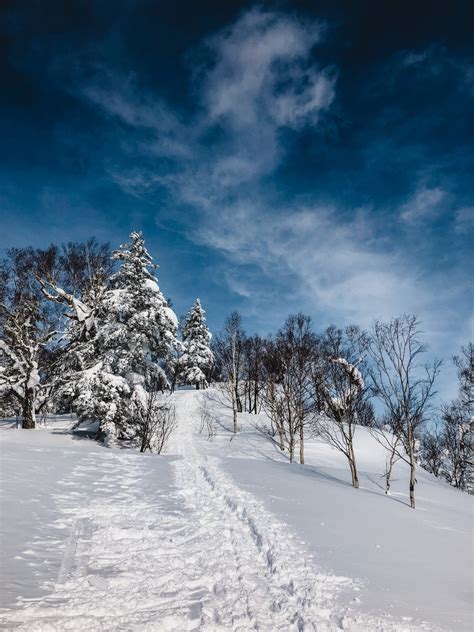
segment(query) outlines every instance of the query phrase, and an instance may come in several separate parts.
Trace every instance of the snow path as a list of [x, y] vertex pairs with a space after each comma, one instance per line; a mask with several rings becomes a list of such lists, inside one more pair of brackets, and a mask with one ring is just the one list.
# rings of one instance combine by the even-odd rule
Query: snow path
[[[288, 528], [265, 509], [251, 494], [240, 489], [219, 466], [220, 459], [203, 455], [199, 449], [202, 439], [196, 435], [199, 419], [199, 393], [184, 391], [176, 394], [178, 426], [170, 450], [180, 454], [172, 463], [175, 481], [174, 488], [159, 478], [164, 459], [125, 451], [104, 450], [87, 455], [74, 469], [69, 480], [63, 481], [64, 493], [57, 498], [62, 514], [59, 526], [66, 521], [70, 526], [69, 536], [54, 591], [47, 598], [25, 601], [21, 609], [10, 611], [4, 619], [3, 627], [42, 632], [72, 630], [150, 630], [182, 632], [192, 630], [328, 631], [333, 630], [373, 631], [427, 629], [364, 616], [350, 611], [335, 611], [334, 598], [340, 590], [352, 591], [357, 586], [351, 580], [318, 572], [303, 544], [294, 538]], [[92, 471], [94, 475], [95, 494], [80, 486], [81, 479]]]

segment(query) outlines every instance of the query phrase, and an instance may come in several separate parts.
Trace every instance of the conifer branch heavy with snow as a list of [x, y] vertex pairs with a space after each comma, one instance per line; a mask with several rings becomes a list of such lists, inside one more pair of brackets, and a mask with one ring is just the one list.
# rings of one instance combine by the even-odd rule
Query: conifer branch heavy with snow
[[164, 390], [168, 385], [165, 369], [166, 358], [179, 343], [176, 338], [178, 324], [177, 319], [160, 290], [153, 272], [158, 267], [147, 251], [141, 233], [132, 232], [131, 243], [122, 245], [112, 256], [119, 264], [118, 271], [82, 301], [53, 285], [50, 299], [67, 304], [71, 308], [67, 347], [63, 356], [62, 394], [69, 398], [81, 421], [94, 420], [99, 423], [98, 439], [138, 439], [140, 421], [134, 417], [132, 402], [146, 402], [150, 390]]

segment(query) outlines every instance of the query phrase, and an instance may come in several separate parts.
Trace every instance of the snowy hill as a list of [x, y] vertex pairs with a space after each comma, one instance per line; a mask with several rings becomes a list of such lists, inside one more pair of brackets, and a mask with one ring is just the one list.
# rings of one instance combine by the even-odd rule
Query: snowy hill
[[420, 469], [418, 473], [417, 510], [407, 507], [406, 465], [396, 464], [391, 497], [383, 493], [384, 451], [365, 429], [358, 427], [355, 442], [361, 485], [359, 491], [350, 487], [350, 476], [343, 456], [317, 440], [308, 440], [306, 466], [291, 464], [273, 443], [254, 427], [259, 424], [256, 415], [240, 414], [238, 435], [231, 434], [232, 415], [216, 401], [210, 388], [210, 403], [215, 435], [208, 440], [206, 431], [199, 433], [202, 391], [179, 391], [175, 396], [178, 424], [165, 456], [142, 455], [128, 449], [109, 449], [71, 431], [71, 418], [52, 418], [45, 429], [19, 431], [5, 424], [1, 431], [1, 510], [2, 576], [0, 626], [26, 630], [338, 630], [470, 630], [472, 622], [472, 497], [451, 489]]

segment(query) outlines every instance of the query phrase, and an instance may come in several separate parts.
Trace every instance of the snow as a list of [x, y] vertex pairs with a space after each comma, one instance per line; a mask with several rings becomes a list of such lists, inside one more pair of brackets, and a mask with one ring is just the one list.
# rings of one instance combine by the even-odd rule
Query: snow
[[364, 381], [361, 373], [354, 364], [349, 363], [346, 359], [342, 358], [337, 358], [332, 361], [343, 366], [352, 379], [358, 386], [361, 391], [364, 387]]
[[79, 323], [86, 322], [87, 327], [88, 331], [90, 329], [91, 309], [81, 301], [73, 296], [72, 301], [74, 307], [77, 320]]
[[[231, 434], [231, 414], [219, 405], [210, 391], [181, 390], [174, 395], [179, 425], [164, 456], [142, 455], [127, 449], [107, 448], [69, 430], [75, 420], [63, 416], [48, 420], [48, 427], [23, 432], [6, 424], [0, 429], [2, 574], [0, 626], [24, 630], [251, 630], [341, 630], [460, 630], [471, 630], [471, 527], [472, 497], [449, 488], [421, 470], [418, 476], [416, 511], [407, 506], [406, 465], [396, 464], [391, 497], [383, 492], [384, 451], [365, 429], [359, 428], [355, 440], [362, 488], [352, 490], [344, 456], [320, 441], [307, 439], [307, 466], [292, 465], [276, 446], [255, 429], [255, 415], [239, 414], [239, 434]], [[212, 439], [198, 433], [201, 398], [207, 394], [217, 433]]]
[[340, 397], [335, 397], [331, 398], [334, 406], [344, 411], [350, 404], [362, 389], [364, 389], [364, 381], [361, 373], [356, 366], [350, 363], [345, 358], [336, 358], [332, 361], [344, 367], [345, 370], [350, 379], [350, 385]]
[[176, 330], [179, 326], [179, 322], [177, 317], [175, 313], [170, 307], [166, 306], [164, 308], [163, 306], [163, 311], [167, 319]]
[[151, 278], [149, 278], [144, 280], [143, 286], [151, 291], [156, 293], [160, 293], [160, 289], [156, 280]]

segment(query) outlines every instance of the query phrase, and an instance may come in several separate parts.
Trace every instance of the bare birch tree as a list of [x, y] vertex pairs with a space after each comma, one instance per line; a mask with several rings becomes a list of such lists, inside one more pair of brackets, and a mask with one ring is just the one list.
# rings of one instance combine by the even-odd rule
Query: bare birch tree
[[309, 423], [313, 412], [313, 402], [311, 388], [312, 365], [315, 341], [311, 326], [311, 318], [302, 314], [289, 316], [284, 326], [277, 334], [274, 341], [268, 342], [264, 361], [265, 371], [265, 382], [262, 394], [264, 408], [278, 431], [280, 450], [288, 449], [290, 462], [294, 462], [296, 446], [299, 442], [299, 462], [304, 465], [305, 430]]
[[244, 347], [244, 370], [245, 378], [243, 402], [246, 411], [257, 414], [260, 410], [261, 406], [261, 393], [263, 377], [263, 361], [265, 342], [260, 336], [255, 335], [246, 339]]
[[420, 363], [421, 357], [428, 349], [420, 340], [421, 333], [419, 320], [413, 315], [404, 315], [385, 323], [375, 320], [369, 348], [371, 359], [370, 371], [373, 393], [384, 405], [388, 419], [398, 420], [399, 426], [398, 430], [403, 446], [403, 452], [397, 449], [397, 454], [410, 466], [409, 490], [410, 506], [415, 509], [416, 461], [416, 444], [417, 434], [424, 421], [424, 416], [434, 394], [434, 384], [442, 362], [435, 360], [431, 363]]
[[366, 399], [367, 391], [362, 372], [365, 365], [364, 358], [368, 343], [367, 335], [357, 327], [352, 326], [342, 330], [331, 326], [319, 340], [317, 359], [313, 368], [313, 382], [314, 396], [319, 414], [315, 420], [317, 432], [321, 438], [344, 454], [348, 460], [353, 488], [359, 488], [359, 482], [353, 440], [359, 416], [366, 418], [368, 406]]
[[287, 401], [290, 399], [289, 390], [286, 386], [284, 379], [284, 367], [278, 346], [274, 340], [269, 339], [266, 344], [264, 359], [264, 383], [262, 391], [262, 398], [264, 410], [268, 416], [271, 425], [270, 434], [273, 436], [278, 433], [279, 441], [279, 446], [282, 451], [289, 450], [290, 456], [290, 463], [294, 459], [294, 443], [295, 431], [292, 412], [292, 408]]
[[465, 347], [461, 347], [461, 354], [452, 357], [457, 370], [458, 382], [458, 397], [448, 405], [442, 407], [442, 422], [441, 439], [444, 455], [441, 471], [442, 476], [454, 487], [470, 493], [474, 492], [474, 359], [474, 345], [470, 343]]
[[242, 328], [241, 317], [238, 312], [234, 311], [227, 319], [223, 330], [215, 339], [213, 345], [213, 351], [216, 358], [216, 363], [220, 369], [219, 385], [230, 402], [233, 420], [233, 432], [236, 433], [238, 429], [238, 413], [243, 411], [242, 403], [243, 387], [242, 381], [243, 375], [243, 359], [245, 340], [245, 334]]
[[445, 457], [445, 453], [444, 438], [442, 432], [441, 433], [437, 424], [434, 428], [428, 431], [424, 432], [421, 441], [421, 449], [422, 465], [426, 470], [434, 475], [439, 478]]

